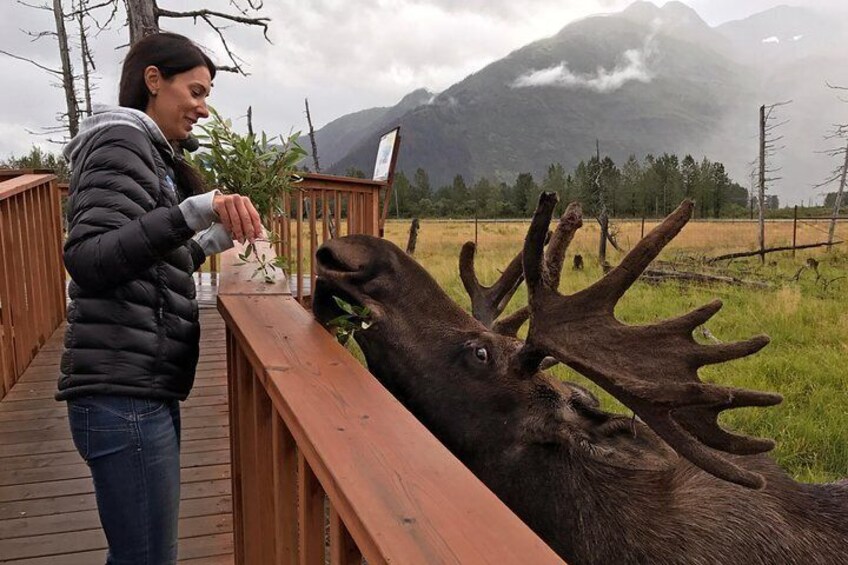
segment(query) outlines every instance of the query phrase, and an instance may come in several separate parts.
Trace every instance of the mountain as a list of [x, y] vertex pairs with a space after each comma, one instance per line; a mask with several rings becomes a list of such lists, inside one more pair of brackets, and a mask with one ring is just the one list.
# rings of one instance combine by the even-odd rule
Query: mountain
[[[780, 109], [781, 117], [794, 117], [786, 128], [792, 135], [792, 150], [776, 155], [776, 164], [784, 167], [783, 178], [773, 189], [785, 202], [823, 178], [830, 167], [813, 153], [830, 124], [846, 114], [846, 108], [823, 83], [848, 84], [848, 71], [833, 47], [835, 38], [846, 37], [843, 27], [817, 12], [800, 8], [777, 8], [711, 29], [692, 9], [680, 2], [669, 2], [661, 7], [640, 0], [622, 12], [575, 21], [552, 37], [536, 41], [477, 71], [433, 98], [402, 111], [396, 107], [371, 116], [353, 143], [335, 141], [334, 153], [340, 155], [330, 170], [339, 172], [355, 166], [370, 174], [380, 133], [400, 124], [402, 139], [398, 167], [410, 176], [419, 166], [428, 171], [432, 185], [447, 184], [458, 173], [468, 181], [481, 177], [512, 182], [520, 172], [531, 172], [539, 180], [550, 163], [559, 162], [569, 169], [594, 153], [596, 138], [603, 152], [621, 164], [630, 154], [690, 153], [724, 162], [735, 179], [746, 185], [751, 161], [756, 154], [758, 105], [798, 97], [792, 105]], [[778, 56], [770, 49], [781, 44], [766, 40], [774, 35], [790, 39]], [[323, 163], [325, 149], [318, 141]]]
[[835, 17], [831, 14], [807, 8], [788, 6], [780, 6], [757, 14], [744, 19], [721, 24], [715, 30], [729, 40], [738, 59], [758, 65], [773, 67], [777, 65], [790, 64], [806, 58], [834, 52], [833, 46], [845, 40], [848, 29], [844, 18]]
[[[319, 161], [324, 168], [331, 166], [347, 154], [351, 148], [357, 145], [375, 131], [380, 131], [381, 124], [390, 122], [397, 119], [409, 111], [431, 101], [435, 95], [427, 90], [422, 88], [414, 91], [403, 97], [395, 106], [371, 108], [343, 116], [327, 124], [315, 132], [316, 144], [318, 148]], [[307, 134], [299, 139], [300, 145], [308, 151], [309, 156], [307, 160], [311, 165], [311, 144]]]

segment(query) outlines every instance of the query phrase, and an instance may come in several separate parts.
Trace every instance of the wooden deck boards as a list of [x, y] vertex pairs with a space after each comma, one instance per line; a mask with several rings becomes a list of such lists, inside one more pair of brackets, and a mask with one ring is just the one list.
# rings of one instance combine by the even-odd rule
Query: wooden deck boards
[[[0, 562], [21, 565], [87, 565], [105, 562], [105, 538], [99, 524], [89, 470], [76, 451], [71, 440], [65, 404], [53, 400], [64, 331], [63, 325], [54, 334], [13, 389], [0, 403]], [[198, 288], [201, 307], [202, 336], [200, 361], [192, 395], [182, 404], [181, 495], [179, 558], [181, 563], [210, 565], [233, 564], [233, 552], [230, 463], [224, 324], [213, 304], [216, 288], [209, 289], [207, 280]]]

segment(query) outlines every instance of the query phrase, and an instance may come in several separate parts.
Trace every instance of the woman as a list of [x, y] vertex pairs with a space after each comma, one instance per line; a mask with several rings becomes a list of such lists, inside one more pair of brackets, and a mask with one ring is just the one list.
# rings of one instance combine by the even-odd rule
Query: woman
[[109, 544], [108, 564], [163, 564], [176, 562], [180, 479], [179, 452], [180, 430], [179, 402], [190, 393], [198, 357], [200, 328], [192, 273], [203, 263], [205, 256], [233, 246], [233, 239], [252, 241], [262, 233], [258, 214], [248, 198], [203, 191], [201, 180], [173, 147], [188, 138], [195, 121], [208, 116], [206, 104], [216, 69], [210, 59], [187, 38], [165, 32], [144, 38], [131, 48], [123, 64], [118, 107], [101, 107], [82, 124], [81, 131], [64, 149], [72, 169], [68, 207], [69, 229], [63, 257], [71, 279], [67, 330], [56, 399], [67, 400], [71, 430], [76, 447], [91, 469], [101, 522]]

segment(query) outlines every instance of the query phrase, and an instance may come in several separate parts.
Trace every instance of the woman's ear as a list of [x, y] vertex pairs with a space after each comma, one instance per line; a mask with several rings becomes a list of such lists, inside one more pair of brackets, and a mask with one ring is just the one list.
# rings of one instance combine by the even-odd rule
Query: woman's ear
[[155, 97], [157, 95], [161, 85], [162, 77], [160, 70], [155, 65], [151, 65], [145, 68], [144, 73], [145, 84], [151, 96]]

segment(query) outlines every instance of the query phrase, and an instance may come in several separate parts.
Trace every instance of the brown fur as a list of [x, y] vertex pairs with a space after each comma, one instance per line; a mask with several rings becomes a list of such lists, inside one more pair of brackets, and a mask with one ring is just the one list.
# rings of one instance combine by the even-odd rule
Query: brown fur
[[[372, 373], [441, 441], [567, 562], [574, 564], [833, 564], [848, 563], [848, 484], [811, 485], [796, 483], [767, 456], [730, 456], [732, 460], [766, 478], [766, 487], [756, 491], [718, 479], [682, 459], [641, 422], [601, 411], [591, 393], [576, 385], [560, 382], [541, 372], [524, 374], [518, 355], [522, 341], [492, 332], [457, 306], [420, 265], [390, 242], [366, 236], [353, 236], [328, 242], [317, 252], [319, 277], [313, 306], [317, 319], [327, 321], [338, 315], [331, 296], [337, 296], [372, 309], [374, 325], [356, 335]], [[478, 355], [478, 348], [486, 348], [485, 361]]]

